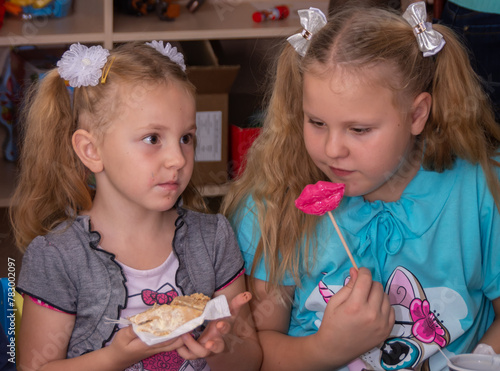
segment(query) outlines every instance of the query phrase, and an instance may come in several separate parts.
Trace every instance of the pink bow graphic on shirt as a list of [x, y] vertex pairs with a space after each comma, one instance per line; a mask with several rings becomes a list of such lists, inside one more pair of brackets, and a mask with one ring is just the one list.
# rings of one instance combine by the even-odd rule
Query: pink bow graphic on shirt
[[170, 304], [174, 298], [178, 296], [177, 292], [173, 289], [163, 293], [159, 293], [156, 291], [148, 289], [144, 289], [141, 293], [142, 301], [147, 305], [154, 305], [155, 303], [160, 305], [165, 304]]

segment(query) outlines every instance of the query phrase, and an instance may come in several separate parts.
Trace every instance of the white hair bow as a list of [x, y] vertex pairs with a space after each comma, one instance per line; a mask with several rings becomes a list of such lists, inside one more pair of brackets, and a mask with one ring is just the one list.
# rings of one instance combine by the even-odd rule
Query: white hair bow
[[163, 41], [158, 41], [154, 40], [151, 42], [146, 42], [145, 44], [153, 48], [168, 58], [175, 63], [180, 66], [180, 67], [185, 73], [186, 67], [183, 54], [177, 51], [177, 48], [172, 46], [171, 44], [167, 42], [164, 47]]
[[427, 17], [425, 1], [421, 1], [410, 4], [402, 17], [412, 26], [417, 39], [419, 50], [423, 52], [424, 57], [432, 56], [438, 53], [442, 49], [445, 44], [442, 34], [434, 30], [431, 23], [426, 22]]
[[312, 7], [308, 9], [299, 10], [298, 13], [300, 18], [300, 22], [303, 27], [303, 31], [288, 37], [287, 41], [290, 43], [301, 56], [305, 55], [311, 38], [316, 32], [326, 25], [327, 21], [326, 17], [321, 10]]
[[75, 43], [70, 46], [69, 50], [65, 51], [61, 58], [57, 63], [59, 75], [65, 80], [67, 80], [70, 86], [76, 88], [84, 86], [96, 86], [99, 82], [102, 75], [102, 68], [106, 65], [108, 56], [110, 54], [108, 50], [103, 48], [100, 45], [88, 47], [79, 43]]

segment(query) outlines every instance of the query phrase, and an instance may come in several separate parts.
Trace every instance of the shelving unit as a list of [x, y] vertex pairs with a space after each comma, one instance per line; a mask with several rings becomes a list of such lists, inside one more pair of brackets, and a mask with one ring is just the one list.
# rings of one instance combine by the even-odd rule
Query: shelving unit
[[[300, 26], [297, 10], [310, 7], [317, 7], [326, 13], [328, 6], [328, 0], [292, 0], [284, 2], [290, 7], [290, 16], [285, 20], [256, 23], [252, 22], [252, 12], [261, 9], [267, 9], [282, 3], [281, 1], [273, 2], [267, 1], [247, 2], [239, 0], [208, 0], [192, 15], [185, 7], [186, 2], [181, 2], [181, 15], [172, 22], [161, 21], [155, 14], [139, 17], [123, 14], [115, 14], [113, 10], [113, 0], [74, 0], [74, 9], [67, 17], [56, 19], [43, 18], [26, 21], [7, 17], [0, 31], [0, 47], [31, 45], [57, 45], [78, 42], [86, 44], [100, 44], [109, 49], [116, 43], [138, 40], [139, 41], [162, 40], [169, 41], [280, 38], [288, 36], [299, 30]], [[16, 166], [0, 157], [0, 207], [8, 207], [15, 183]], [[226, 192], [228, 185], [216, 186], [210, 185], [201, 188], [202, 194], [208, 197], [220, 196]]]
[[64, 44], [76, 42], [87, 43], [99, 43], [108, 48], [112, 48], [113, 44], [126, 41], [159, 39], [171, 41], [194, 40], [281, 37], [288, 36], [300, 28], [296, 10], [312, 6], [319, 8], [326, 12], [328, 5], [328, 0], [294, 0], [286, 2], [290, 9], [290, 15], [286, 20], [258, 23], [252, 22], [252, 13], [259, 9], [266, 9], [279, 4], [266, 1], [260, 2], [247, 2], [236, 0], [208, 0], [194, 13], [189, 13], [181, 1], [181, 15], [172, 22], [162, 21], [154, 14], [138, 17], [125, 14], [113, 14], [113, 0], [74, 0], [74, 11], [66, 17], [57, 19], [38, 18], [30, 21], [24, 21], [7, 17], [0, 32], [0, 46]]
[[7, 16], [0, 31], [0, 46], [38, 45], [57, 44], [64, 44], [76, 42], [87, 43], [101, 43], [111, 45], [111, 39], [113, 15], [113, 0], [75, 0], [72, 13], [68, 16], [63, 18], [51, 19], [44, 17], [38, 17], [29, 21], [25, 21]]

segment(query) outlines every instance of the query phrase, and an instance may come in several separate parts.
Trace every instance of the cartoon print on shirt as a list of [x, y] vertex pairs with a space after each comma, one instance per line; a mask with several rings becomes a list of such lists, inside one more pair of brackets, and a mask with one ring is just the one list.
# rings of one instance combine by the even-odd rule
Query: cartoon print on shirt
[[[157, 290], [147, 289], [143, 289], [140, 294], [130, 295], [129, 298], [140, 295], [142, 299], [143, 303], [149, 306], [153, 306], [155, 304], [161, 305], [164, 304], [170, 304], [175, 297], [179, 296], [177, 291], [170, 283], [166, 283]], [[168, 289], [164, 289], [167, 285]]]
[[203, 371], [207, 365], [206, 360], [202, 358], [193, 360], [185, 360], [175, 351], [170, 352], [165, 352], [157, 354], [142, 361], [129, 368], [125, 371], [197, 371]]
[[[425, 291], [416, 277], [404, 267], [397, 267], [391, 275], [386, 285], [385, 290], [395, 311], [395, 325], [389, 337], [380, 348], [375, 348], [358, 359], [350, 363], [348, 367], [350, 371], [360, 371], [364, 369], [379, 370], [396, 370], [403, 369], [430, 370], [428, 357], [449, 344], [451, 339], [450, 326], [453, 334], [459, 336], [463, 331], [460, 324], [460, 319], [465, 318], [467, 311], [465, 303], [458, 293], [448, 288], [426, 288]], [[322, 278], [315, 291], [311, 294], [306, 303], [307, 309], [316, 311], [316, 315], [320, 319], [314, 322], [319, 328], [325, 307], [329, 300], [342, 286], [336, 285], [328, 286]], [[450, 317], [446, 316], [446, 326], [438, 311], [444, 310]], [[318, 297], [322, 297], [323, 303], [322, 310], [318, 301]], [[452, 309], [444, 304], [452, 302]], [[346, 277], [344, 285], [348, 282], [350, 277]], [[446, 297], [446, 303], [442, 301]], [[423, 363], [419, 364], [424, 359]]]
[[414, 368], [423, 359], [427, 359], [419, 368], [423, 370], [428, 369], [428, 356], [449, 345], [450, 337], [448, 330], [438, 318], [439, 314], [431, 310], [431, 306], [421, 285], [416, 277], [403, 267], [398, 267], [393, 272], [386, 285], [385, 290], [395, 311], [395, 324], [388, 340], [387, 339], [379, 350], [374, 350], [361, 357], [364, 361], [371, 364], [373, 360], [373, 352], [379, 358], [378, 363], [385, 370], [395, 370], [405, 368]]
[[[162, 370], [189, 371], [203, 371], [207, 365], [206, 359], [189, 360], [185, 360], [175, 351], [169, 351], [156, 354], [147, 358], [128, 368], [127, 371], [158, 371]], [[156, 290], [150, 289], [143, 289], [141, 292], [127, 296], [130, 299], [135, 298], [137, 304], [137, 300], [139, 300], [147, 306], [170, 304], [176, 296], [180, 295], [173, 285], [167, 282]], [[197, 332], [195, 335], [200, 336]]]

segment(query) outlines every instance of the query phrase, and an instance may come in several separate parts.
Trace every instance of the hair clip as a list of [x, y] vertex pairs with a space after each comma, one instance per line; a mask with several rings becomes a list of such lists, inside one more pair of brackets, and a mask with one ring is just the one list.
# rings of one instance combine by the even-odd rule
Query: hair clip
[[426, 22], [427, 16], [425, 1], [420, 1], [415, 3], [410, 4], [402, 16], [413, 28], [414, 33], [416, 37], [419, 48], [419, 50], [423, 52], [424, 57], [432, 56], [438, 53], [446, 43], [441, 33], [433, 30], [431, 22]]
[[302, 32], [293, 35], [287, 38], [287, 40], [301, 56], [305, 55], [311, 39], [314, 34], [326, 25], [327, 21], [326, 17], [321, 10], [311, 7], [311, 8], [298, 11], [300, 22], [303, 27]]
[[69, 85], [74, 88], [84, 86], [96, 86], [99, 82], [102, 75], [102, 69], [105, 65], [110, 52], [100, 46], [91, 46], [90, 48], [79, 43], [75, 43], [70, 46], [70, 49], [65, 52], [57, 63], [59, 75], [64, 79], [68, 81]]
[[173, 62], [179, 65], [184, 72], [186, 70], [186, 66], [184, 62], [184, 57], [182, 53], [178, 52], [176, 47], [172, 47], [172, 45], [168, 41], [164, 47], [163, 45], [163, 41], [157, 41], [155, 40], [151, 42], [146, 42], [145, 44], [155, 49], [163, 55], [169, 58]]
[[102, 76], [100, 80], [100, 81], [103, 85], [105, 83], [110, 70], [113, 63], [116, 57], [114, 55], [106, 64], [103, 69]]

